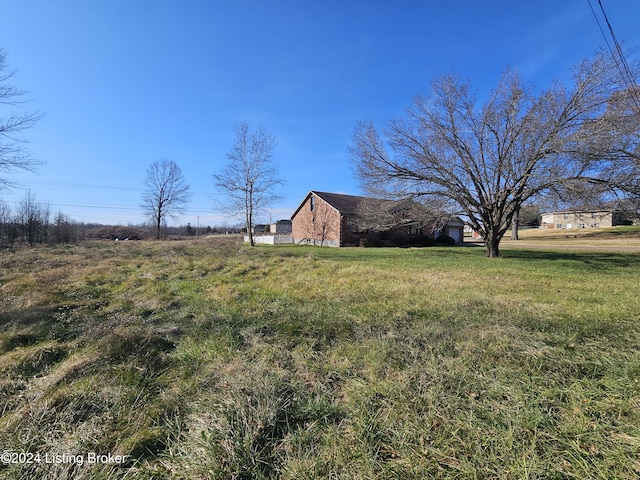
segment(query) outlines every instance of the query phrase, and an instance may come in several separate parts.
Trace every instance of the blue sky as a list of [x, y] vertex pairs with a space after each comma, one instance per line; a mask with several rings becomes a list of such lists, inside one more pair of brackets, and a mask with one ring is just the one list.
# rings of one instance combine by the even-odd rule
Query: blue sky
[[[49, 202], [53, 214], [61, 211], [82, 222], [136, 224], [145, 221], [140, 202], [147, 166], [165, 157], [178, 163], [194, 195], [179, 223], [210, 225], [236, 222], [216, 209], [213, 175], [224, 166], [236, 125], [245, 120], [270, 132], [279, 140], [273, 157], [283, 179], [284, 201], [270, 210], [271, 219], [288, 218], [309, 190], [359, 194], [346, 148], [358, 120], [372, 120], [378, 125], [403, 114], [416, 94], [428, 95], [431, 79], [452, 72], [470, 80], [481, 93], [493, 88], [505, 68], [516, 68], [527, 81], [541, 88], [568, 77], [570, 67], [606, 45], [587, 0], [538, 0], [534, 2], [462, 0], [455, 2], [404, 0], [228, 0], [224, 1], [184, 0], [0, 0], [0, 47], [7, 52], [9, 66], [17, 71], [13, 82], [28, 93], [27, 109], [40, 111], [45, 117], [24, 135], [34, 156], [44, 162], [36, 172], [12, 175], [21, 187], [0, 194], [0, 199], [13, 206], [29, 188], [38, 200]], [[640, 1], [601, 0], [619, 41], [629, 49], [640, 47]]]

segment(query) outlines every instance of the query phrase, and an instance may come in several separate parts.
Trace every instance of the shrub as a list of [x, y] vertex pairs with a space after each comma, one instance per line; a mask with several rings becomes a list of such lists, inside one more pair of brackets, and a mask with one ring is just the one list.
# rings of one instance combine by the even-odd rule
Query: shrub
[[407, 246], [420, 247], [426, 247], [433, 246], [437, 243], [433, 239], [424, 235], [416, 236], [408, 239], [406, 243]]
[[435, 239], [436, 246], [437, 245], [454, 246], [456, 242], [455, 241], [452, 237], [445, 235], [441, 235]]

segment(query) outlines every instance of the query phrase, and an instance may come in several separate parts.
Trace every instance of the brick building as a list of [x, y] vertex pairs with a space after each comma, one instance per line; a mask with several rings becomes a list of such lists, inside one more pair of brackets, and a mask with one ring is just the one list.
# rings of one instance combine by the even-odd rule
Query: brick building
[[623, 220], [620, 213], [612, 210], [572, 210], [570, 211], [561, 211], [542, 214], [541, 219], [541, 228], [554, 229], [552, 228], [563, 229], [594, 228], [603, 228], [610, 227], [622, 224]]
[[[293, 243], [298, 244], [309, 244], [340, 247], [341, 246], [358, 245], [365, 241], [378, 241], [382, 239], [390, 243], [402, 244], [412, 236], [427, 236], [436, 237], [442, 234], [450, 236], [458, 243], [463, 242], [463, 223], [459, 221], [451, 221], [440, 228], [428, 228], [418, 227], [416, 222], [406, 221], [403, 226], [391, 228], [387, 230], [373, 232], [358, 225], [358, 215], [364, 205], [373, 199], [365, 197], [324, 192], [310, 191], [295, 211], [291, 218]], [[401, 208], [402, 202], [378, 200], [377, 206], [388, 210]]]

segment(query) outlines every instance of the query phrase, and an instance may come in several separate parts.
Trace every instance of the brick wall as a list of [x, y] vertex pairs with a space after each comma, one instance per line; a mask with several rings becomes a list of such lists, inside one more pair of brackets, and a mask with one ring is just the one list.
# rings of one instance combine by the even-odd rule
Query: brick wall
[[319, 245], [336, 246], [340, 246], [340, 214], [332, 207], [319, 197], [312, 194], [307, 199], [292, 219], [292, 234], [294, 243], [309, 243]]

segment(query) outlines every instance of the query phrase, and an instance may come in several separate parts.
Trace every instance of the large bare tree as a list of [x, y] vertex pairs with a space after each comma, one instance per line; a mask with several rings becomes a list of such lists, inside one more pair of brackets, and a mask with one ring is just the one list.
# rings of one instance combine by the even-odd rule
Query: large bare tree
[[222, 206], [229, 214], [244, 214], [245, 224], [251, 247], [254, 245], [252, 228], [255, 216], [258, 212], [279, 200], [280, 196], [276, 191], [276, 187], [282, 183], [275, 166], [272, 161], [273, 152], [277, 143], [275, 137], [267, 133], [263, 126], [252, 132], [249, 123], [245, 121], [237, 127], [234, 142], [231, 150], [227, 154], [228, 164], [217, 174], [213, 175], [216, 187], [226, 196]]
[[433, 201], [428, 206], [409, 198], [397, 200], [390, 200], [375, 198], [366, 198], [359, 203], [356, 215], [356, 221], [360, 229], [382, 232], [396, 228], [405, 227], [423, 228], [428, 227], [435, 231], [440, 230], [453, 218], [452, 214], [445, 211], [446, 203], [437, 205]]
[[358, 177], [368, 191], [374, 194], [446, 199], [452, 211], [458, 211], [484, 239], [488, 257], [498, 257], [500, 241], [524, 203], [554, 189], [580, 193], [579, 185], [598, 185], [613, 189], [628, 189], [616, 173], [619, 166], [625, 166], [627, 183], [638, 178], [638, 163], [629, 156], [630, 145], [638, 145], [638, 115], [628, 112], [635, 107], [613, 101], [626, 88], [612, 60], [604, 55], [597, 55], [594, 59], [580, 63], [574, 70], [570, 88], [556, 82], [550, 89], [538, 91], [526, 84], [512, 71], [505, 73], [496, 88], [480, 106], [470, 84], [451, 75], [433, 81], [433, 95], [429, 98], [417, 97], [405, 118], [391, 121], [381, 135], [372, 123], [359, 123], [355, 128], [350, 149]]
[[0, 174], [0, 189], [10, 187], [15, 184], [6, 176], [18, 170], [32, 171], [40, 162], [32, 157], [25, 148], [26, 140], [20, 137], [24, 130], [33, 127], [42, 116], [37, 113], [25, 113], [18, 110], [9, 112], [10, 107], [19, 108], [24, 102], [23, 98], [24, 92], [15, 87], [11, 82], [15, 72], [8, 70], [5, 51], [0, 48]]
[[174, 218], [184, 211], [186, 205], [190, 198], [190, 186], [186, 184], [181, 170], [177, 164], [173, 161], [164, 158], [151, 164], [146, 173], [145, 188], [143, 192], [142, 205], [146, 212], [153, 220], [157, 239], [161, 239], [162, 226], [168, 217]]

